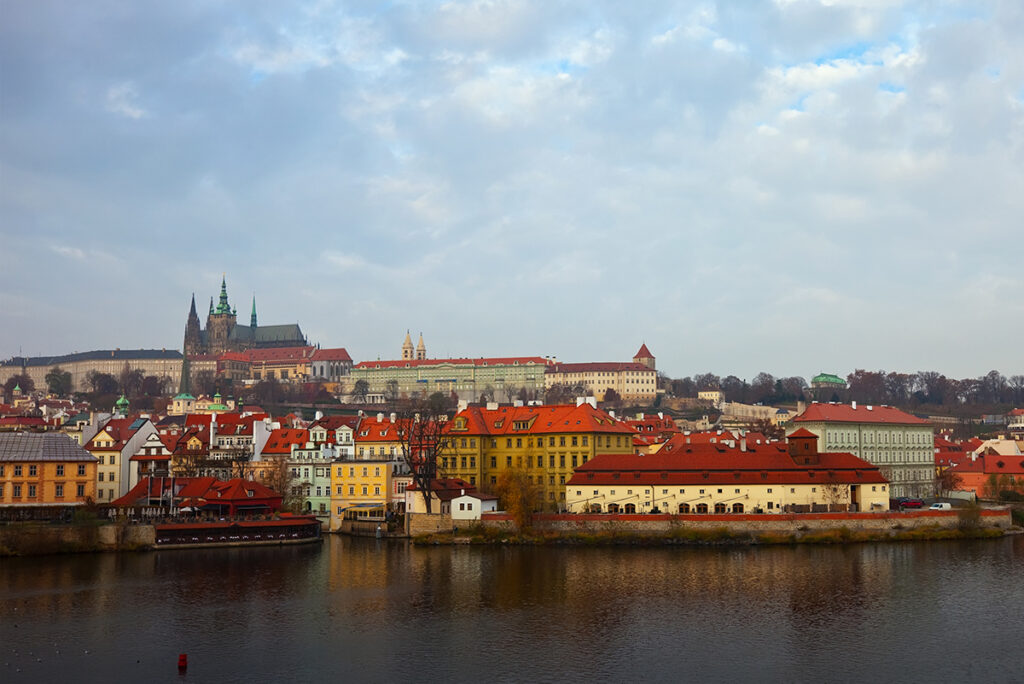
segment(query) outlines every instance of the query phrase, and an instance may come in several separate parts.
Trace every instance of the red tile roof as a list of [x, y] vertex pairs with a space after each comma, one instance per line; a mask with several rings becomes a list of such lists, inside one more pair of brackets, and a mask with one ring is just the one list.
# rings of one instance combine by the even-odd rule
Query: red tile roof
[[[445, 427], [445, 432], [452, 435], [522, 435], [568, 433], [605, 433], [631, 435], [635, 434], [633, 429], [603, 411], [583, 402], [580, 406], [571, 405], [504, 407], [493, 409], [471, 406], [460, 412]], [[460, 416], [466, 419], [466, 430], [456, 429]], [[526, 422], [525, 430], [520, 426]], [[516, 429], [518, 423], [521, 429]]]
[[246, 352], [250, 362], [285, 362], [300, 361], [304, 359], [310, 359], [316, 347], [308, 346], [302, 346], [300, 347], [285, 347], [258, 349], [251, 349]]
[[643, 343], [641, 347], [638, 351], [634, 356], [634, 358], [648, 358], [652, 359], [656, 358], [651, 354], [645, 343]]
[[605, 372], [642, 371], [654, 373], [654, 371], [643, 364], [631, 362], [588, 362], [584, 363], [557, 363], [548, 367], [546, 373], [582, 373]]
[[496, 358], [467, 358], [411, 360], [366, 361], [356, 364], [354, 368], [361, 369], [390, 368], [454, 365], [489, 366], [502, 365], [518, 365], [522, 366], [535, 365], [546, 366], [547, 360], [542, 357], [498, 357]]
[[352, 362], [352, 359], [345, 348], [336, 348], [334, 349], [318, 349], [314, 352], [312, 357], [314, 361], [335, 361]]
[[282, 428], [273, 430], [269, 436], [268, 440], [262, 451], [263, 454], [290, 454], [292, 445], [302, 448], [310, 441], [309, 431], [305, 429], [299, 429]]
[[788, 434], [788, 438], [813, 438], [817, 439], [819, 436], [811, 432], [805, 428], [800, 428], [789, 435]]
[[331, 416], [326, 416], [313, 422], [309, 428], [318, 427], [322, 427], [329, 431], [334, 431], [343, 426], [347, 426], [355, 430], [357, 429], [361, 420], [359, 416], [352, 416], [335, 415]]
[[836, 422], [890, 424], [905, 425], [929, 425], [928, 421], [924, 420], [893, 407], [885, 406], [871, 406], [859, 405], [855, 408], [848, 404], [813, 403], [808, 406], [804, 412], [794, 418], [793, 422]]
[[735, 449], [719, 450], [716, 445], [691, 445], [687, 450], [667, 452], [663, 449], [655, 454], [600, 454], [578, 467], [568, 484], [572, 485], [603, 484], [677, 485], [724, 484], [805, 484], [838, 482], [854, 484], [887, 482], [877, 467], [849, 453], [819, 453], [820, 463], [815, 465], [796, 464], [782, 443], [760, 446], [744, 452]]

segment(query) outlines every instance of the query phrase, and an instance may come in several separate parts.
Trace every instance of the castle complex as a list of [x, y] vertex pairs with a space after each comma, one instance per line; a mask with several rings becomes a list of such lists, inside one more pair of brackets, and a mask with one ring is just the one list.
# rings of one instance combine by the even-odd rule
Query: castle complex
[[237, 325], [237, 309], [230, 306], [226, 289], [226, 280], [222, 279], [219, 300], [215, 308], [212, 296], [205, 329], [201, 328], [193, 295], [185, 330], [183, 350], [186, 358], [204, 354], [218, 354], [264, 348], [306, 346], [307, 342], [298, 324], [258, 326], [255, 297], [253, 299], [249, 326]]

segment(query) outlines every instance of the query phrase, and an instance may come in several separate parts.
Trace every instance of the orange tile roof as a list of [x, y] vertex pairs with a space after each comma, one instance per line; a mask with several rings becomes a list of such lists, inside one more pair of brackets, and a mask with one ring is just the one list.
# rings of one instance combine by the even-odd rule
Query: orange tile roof
[[924, 420], [893, 407], [885, 406], [871, 406], [859, 405], [855, 408], [848, 404], [813, 403], [808, 406], [804, 412], [794, 418], [793, 422], [836, 422], [890, 424], [905, 425], [929, 425], [928, 421]]
[[551, 365], [547, 368], [546, 372], [551, 373], [582, 373], [605, 372], [641, 371], [653, 373], [655, 372], [643, 364], [631, 362], [587, 362], [585, 363], [558, 363]]
[[281, 428], [273, 430], [269, 436], [268, 440], [262, 451], [263, 454], [290, 454], [292, 445], [302, 448], [306, 443], [310, 441], [309, 431], [304, 429]]

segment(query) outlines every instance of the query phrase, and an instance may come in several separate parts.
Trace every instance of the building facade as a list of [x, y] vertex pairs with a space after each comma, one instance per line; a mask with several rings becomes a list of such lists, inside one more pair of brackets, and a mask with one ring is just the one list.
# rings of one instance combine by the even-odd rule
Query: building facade
[[846, 452], [851, 453], [879, 467], [883, 477], [890, 482], [892, 496], [926, 497], [934, 494], [934, 432], [931, 423], [892, 407], [853, 404], [813, 403], [792, 420], [789, 435], [800, 427], [818, 436], [818, 448], [823, 452]]
[[505, 470], [515, 470], [524, 473], [536, 486], [538, 510], [562, 510], [565, 506], [565, 484], [576, 468], [601, 454], [631, 452], [635, 430], [585, 401], [579, 405], [537, 406], [506, 406], [468, 407], [457, 414], [445, 427], [446, 446], [440, 450], [438, 468], [445, 477], [462, 479], [485, 492], [491, 491]]
[[58, 433], [0, 433], [0, 506], [83, 505], [96, 498], [96, 484], [97, 460], [69, 437]]
[[139, 371], [145, 376], [154, 376], [164, 380], [166, 389], [171, 392], [177, 391], [182, 369], [182, 354], [176, 350], [149, 350], [145, 349], [131, 350], [114, 349], [84, 352], [58, 356], [36, 357], [16, 357], [0, 362], [0, 385], [14, 376], [24, 374], [31, 378], [38, 389], [46, 388], [46, 376], [54, 367], [71, 374], [71, 391], [80, 392], [91, 391], [86, 378], [90, 372], [103, 373], [118, 378], [126, 367], [131, 371]]
[[851, 454], [817, 453], [815, 434], [803, 431], [795, 434], [788, 445], [776, 443], [728, 448], [718, 443], [695, 444], [672, 450], [664, 449], [653, 455], [617, 454], [602, 455], [579, 467], [566, 486], [566, 505], [570, 512], [702, 514], [887, 510], [889, 501], [888, 485], [878, 468]]
[[632, 402], [652, 402], [657, 393], [657, 376], [654, 359], [644, 343], [631, 362], [552, 363], [545, 369], [545, 389], [559, 385], [570, 387], [580, 387], [586, 391], [591, 392], [598, 401], [604, 401], [609, 390], [614, 391], [622, 400]]

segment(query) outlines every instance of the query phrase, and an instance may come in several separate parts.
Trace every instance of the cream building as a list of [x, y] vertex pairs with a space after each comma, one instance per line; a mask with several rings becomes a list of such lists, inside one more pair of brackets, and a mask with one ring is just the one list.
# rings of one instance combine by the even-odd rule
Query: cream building
[[571, 512], [704, 514], [887, 510], [889, 501], [888, 484], [877, 468], [851, 454], [817, 452], [814, 434], [806, 432], [794, 436], [789, 445], [773, 444], [727, 449], [715, 444], [703, 444], [670, 451], [666, 449], [649, 455], [619, 454], [600, 455], [580, 466], [566, 485], [566, 507]]
[[183, 355], [175, 350], [127, 350], [115, 349], [85, 352], [49, 357], [16, 357], [0, 362], [0, 384], [4, 383], [11, 377], [25, 373], [32, 379], [38, 389], [46, 388], [45, 376], [56, 366], [72, 375], [71, 391], [89, 391], [86, 377], [91, 370], [118, 378], [126, 366], [131, 370], [138, 370], [144, 375], [166, 378], [168, 392], [176, 392], [181, 375]]

